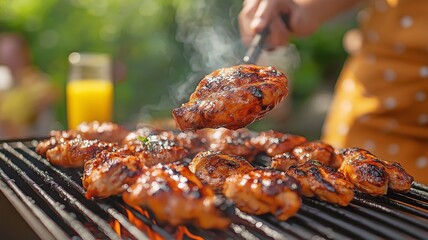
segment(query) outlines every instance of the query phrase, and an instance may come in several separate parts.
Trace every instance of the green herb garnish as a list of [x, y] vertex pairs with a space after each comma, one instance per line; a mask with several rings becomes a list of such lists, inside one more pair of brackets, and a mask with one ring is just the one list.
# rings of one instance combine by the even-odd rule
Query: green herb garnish
[[141, 136], [140, 134], [138, 137], [137, 135], [137, 138], [141, 143], [143, 147], [147, 148], [148, 151], [150, 151], [154, 148], [153, 147], [154, 142], [157, 142], [157, 140], [151, 140], [150, 138]]

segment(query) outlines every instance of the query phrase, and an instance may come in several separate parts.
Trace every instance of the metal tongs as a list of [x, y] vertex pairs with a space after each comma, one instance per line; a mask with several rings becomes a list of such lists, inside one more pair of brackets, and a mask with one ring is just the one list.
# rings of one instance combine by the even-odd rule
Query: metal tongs
[[[264, 46], [264, 43], [269, 34], [269, 23], [266, 28], [262, 31], [256, 34], [251, 43], [244, 57], [243, 58], [243, 62], [246, 64], [255, 64], [257, 61], [259, 57]], [[284, 21], [285, 25], [288, 29], [292, 29], [290, 27], [289, 18], [289, 14], [282, 14], [282, 20]]]

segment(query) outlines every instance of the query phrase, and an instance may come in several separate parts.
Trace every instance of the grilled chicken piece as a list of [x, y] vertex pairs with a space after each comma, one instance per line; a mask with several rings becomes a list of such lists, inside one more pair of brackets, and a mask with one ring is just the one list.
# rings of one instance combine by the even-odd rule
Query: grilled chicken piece
[[293, 155], [289, 152], [285, 152], [287, 153], [280, 154], [273, 157], [272, 158], [271, 163], [271, 167], [274, 169], [278, 169], [283, 171], [287, 171], [291, 166], [297, 165], [299, 164], [299, 160]]
[[299, 161], [299, 163], [303, 163], [309, 160], [316, 160], [327, 166], [332, 167], [336, 169], [340, 167], [342, 158], [337, 156], [333, 147], [327, 144], [320, 141], [316, 141], [310, 142], [303, 143], [297, 146], [292, 149], [292, 153]]
[[223, 153], [235, 155], [244, 157], [248, 161], [250, 162], [254, 160], [254, 158], [258, 151], [251, 143], [251, 139], [253, 135], [249, 130], [245, 129], [231, 130], [224, 128], [219, 128], [217, 129], [205, 129], [199, 131], [204, 131], [205, 135], [206, 135], [207, 147], [210, 150], [216, 151], [220, 151]]
[[188, 151], [182, 147], [173, 145], [176, 143], [163, 138], [159, 135], [152, 135], [141, 140], [137, 140], [129, 142], [122, 147], [121, 149], [117, 150], [120, 154], [132, 155], [136, 156], [141, 159], [146, 166], [151, 166], [155, 165], [159, 163], [169, 163], [182, 160], [188, 156]]
[[115, 152], [110, 152], [105, 150], [99, 153], [98, 153], [96, 157], [85, 162], [84, 167], [82, 180], [83, 186], [86, 190], [85, 196], [89, 199], [93, 197], [104, 198], [114, 195], [120, 194], [127, 189], [129, 185], [133, 184], [142, 173], [145, 167], [142, 160], [135, 156], [125, 155]]
[[300, 185], [297, 180], [293, 178], [281, 171], [270, 169], [259, 169], [246, 173], [234, 174], [226, 179], [224, 186], [223, 192], [225, 196], [233, 200], [239, 209], [247, 213], [259, 215], [259, 214], [272, 213], [278, 220], [285, 220], [297, 213], [301, 205], [301, 198]]
[[127, 191], [122, 194], [124, 201], [131, 206], [149, 209], [153, 212], [157, 221], [175, 226], [189, 223], [204, 229], [225, 229], [230, 223], [230, 221], [219, 208], [223, 203], [220, 199], [216, 197], [211, 187], [203, 185], [201, 181], [185, 166], [175, 163], [163, 165], [159, 164], [147, 169]]
[[357, 148], [349, 148], [347, 149], [343, 149], [340, 153], [343, 158], [343, 162], [339, 170], [341, 172], [345, 175], [346, 178], [354, 184], [356, 188], [363, 192], [376, 196], [383, 195], [387, 193], [389, 178], [383, 163], [373, 155], [369, 152], [365, 150]]
[[343, 162], [339, 170], [341, 172], [360, 190], [369, 194], [376, 196], [386, 194], [389, 185], [392, 190], [399, 191], [409, 191], [414, 178], [408, 174], [399, 164], [381, 160], [366, 150], [358, 148], [345, 148], [340, 153], [343, 158]]
[[389, 189], [393, 190], [394, 191], [405, 192], [409, 191], [414, 180], [413, 176], [409, 175], [402, 167], [399, 163], [395, 162], [382, 161], [389, 178], [389, 181], [388, 185]]
[[46, 152], [51, 149], [58, 145], [60, 143], [64, 142], [68, 140], [71, 140], [75, 138], [80, 138], [80, 136], [77, 131], [71, 130], [67, 130], [69, 131], [51, 131], [50, 134], [51, 137], [48, 139], [39, 143], [36, 148], [36, 152], [40, 155], [44, 157], [46, 157]]
[[208, 75], [200, 81], [195, 91], [190, 97], [189, 102], [185, 103], [180, 107], [173, 110], [173, 115], [177, 124], [181, 130], [191, 130], [205, 128], [214, 128], [223, 127], [234, 130], [241, 128], [261, 118], [287, 96], [288, 92], [288, 81], [284, 74], [271, 67], [261, 67], [253, 65], [240, 65], [231, 67], [219, 69]]
[[307, 140], [306, 138], [301, 136], [289, 134], [285, 134], [277, 131], [270, 130], [268, 131], [260, 132], [259, 134], [251, 139], [251, 144], [256, 147], [259, 151], [265, 152], [267, 155], [272, 157], [284, 153], [289, 152], [295, 147], [301, 144], [306, 142]]
[[215, 192], [222, 192], [224, 181], [225, 183], [226, 178], [234, 174], [244, 174], [250, 172], [253, 168], [251, 164], [242, 157], [228, 154], [224, 154], [220, 152], [209, 151], [205, 152], [202, 152], [196, 155], [193, 159], [188, 168], [205, 184], [209, 185], [213, 188]]
[[346, 179], [344, 175], [327, 166], [322, 165], [319, 161], [309, 160], [301, 164], [292, 166], [285, 172], [299, 181], [302, 187], [302, 194], [307, 197], [312, 197], [316, 196], [320, 199], [325, 201], [343, 206], [347, 206], [354, 197], [354, 187], [352, 183]]
[[64, 167], [68, 167], [72, 168], [81, 167], [84, 165], [84, 162], [95, 157], [97, 153], [98, 153], [104, 150], [113, 151], [117, 146], [112, 143], [108, 143], [97, 140], [89, 140], [78, 138], [73, 139], [65, 141], [60, 143], [56, 146], [46, 152], [46, 156], [50, 163]]
[[50, 136], [52, 136], [48, 139], [39, 143], [36, 148], [36, 152], [40, 155], [46, 158], [46, 152], [59, 144], [71, 139], [80, 138], [90, 140], [99, 140], [104, 142], [119, 143], [129, 134], [129, 131], [122, 127], [116, 124], [109, 122], [105, 122], [101, 123], [97, 121], [89, 122], [90, 123], [85, 122], [78, 125], [77, 130], [57, 131], [51, 131]]
[[83, 139], [98, 140], [106, 142], [117, 143], [121, 143], [126, 136], [131, 132], [120, 125], [110, 122], [103, 122], [93, 121], [91, 122], [83, 122], [77, 126], [77, 130]]
[[177, 146], [183, 147], [184, 148], [188, 151], [190, 156], [193, 156], [200, 152], [205, 151], [208, 149], [207, 139], [204, 130], [201, 130], [197, 131], [190, 131], [178, 132], [178, 133], [171, 131], [164, 131], [160, 133], [159, 134], [161, 138], [167, 139], [172, 142]]

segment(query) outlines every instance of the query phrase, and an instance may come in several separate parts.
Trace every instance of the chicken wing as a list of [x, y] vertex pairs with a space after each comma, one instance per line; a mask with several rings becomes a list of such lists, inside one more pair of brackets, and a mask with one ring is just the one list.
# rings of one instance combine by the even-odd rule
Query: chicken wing
[[129, 185], [133, 184], [146, 167], [144, 166], [143, 162], [137, 156], [125, 155], [115, 152], [110, 152], [105, 150], [99, 153], [98, 153], [96, 157], [85, 162], [84, 167], [82, 180], [83, 186], [86, 190], [85, 196], [89, 199], [93, 197], [104, 198], [121, 193], [127, 189]]
[[297, 180], [280, 171], [271, 169], [259, 169], [246, 173], [233, 174], [225, 180], [223, 192], [225, 196], [233, 200], [239, 209], [247, 213], [259, 215], [259, 214], [272, 213], [278, 220], [285, 220], [297, 213], [301, 205], [301, 201], [300, 185]]
[[322, 200], [343, 206], [347, 206], [354, 197], [354, 187], [352, 183], [346, 179], [344, 175], [327, 166], [322, 165], [320, 162], [313, 160], [309, 160], [301, 164], [292, 166], [285, 172], [299, 181], [302, 187], [302, 194], [307, 197], [313, 197], [315, 196]]
[[285, 134], [277, 131], [270, 130], [261, 132], [256, 136], [251, 139], [251, 144], [256, 147], [259, 151], [265, 152], [268, 155], [272, 157], [284, 153], [289, 152], [295, 147], [301, 144], [306, 142], [307, 140], [306, 138], [301, 136], [289, 134]]
[[222, 201], [216, 197], [213, 190], [208, 186], [204, 186], [200, 180], [185, 166], [175, 163], [169, 164], [159, 164], [147, 169], [127, 191], [122, 194], [123, 200], [128, 204], [134, 207], [140, 207], [151, 210], [154, 214], [157, 221], [175, 226], [189, 223], [204, 229], [225, 229], [231, 222], [218, 207], [221, 207]]
[[205, 184], [209, 185], [213, 188], [215, 192], [222, 192], [224, 181], [225, 183], [226, 178], [233, 174], [244, 174], [250, 172], [253, 168], [251, 164], [242, 157], [228, 154], [224, 154], [220, 152], [206, 151], [208, 152], [202, 152], [196, 155], [193, 159], [188, 168]]
[[208, 75], [200, 81], [195, 91], [190, 97], [189, 102], [185, 103], [180, 107], [173, 110], [174, 119], [181, 130], [189, 130], [205, 128], [214, 128], [223, 127], [234, 130], [241, 128], [261, 118], [287, 96], [288, 92], [288, 81], [284, 74], [272, 67], [261, 67], [253, 65], [241, 65], [237, 66], [219, 69]]

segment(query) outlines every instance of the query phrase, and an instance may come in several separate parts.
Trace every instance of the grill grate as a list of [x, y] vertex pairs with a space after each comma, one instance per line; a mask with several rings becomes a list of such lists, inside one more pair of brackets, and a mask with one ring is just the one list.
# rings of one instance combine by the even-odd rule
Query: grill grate
[[[193, 239], [348, 239], [428, 239], [428, 186], [416, 182], [409, 193], [390, 193], [382, 197], [374, 197], [358, 193], [348, 207], [337, 206], [314, 199], [304, 198], [302, 207], [297, 215], [284, 222], [278, 221], [271, 215], [253, 216], [237, 210], [230, 227], [223, 231], [214, 230], [208, 231], [189, 226], [176, 229], [155, 224], [150, 213], [133, 208], [125, 204], [119, 196], [97, 201], [87, 200], [84, 196], [84, 190], [81, 184], [81, 171], [53, 166], [45, 159], [39, 156], [34, 150], [38, 141], [12, 141], [0, 143], [0, 189], [42, 239], [160, 239], [172, 239], [176, 238]], [[258, 162], [263, 166], [263, 159]]]

